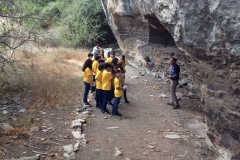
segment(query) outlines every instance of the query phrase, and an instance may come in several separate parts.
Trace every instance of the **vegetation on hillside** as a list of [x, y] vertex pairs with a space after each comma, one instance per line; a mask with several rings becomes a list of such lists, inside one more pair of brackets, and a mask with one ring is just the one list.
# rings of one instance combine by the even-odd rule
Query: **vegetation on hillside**
[[[19, 48], [28, 52], [22, 46], [30, 41], [38, 43], [36, 44], [48, 43], [52, 40], [63, 46], [76, 48], [81, 47], [91, 47], [96, 43], [112, 43], [116, 42], [115, 39], [107, 22], [100, 0], [23, 0], [1, 0], [0, 3], [0, 97], [2, 98], [9, 97], [8, 87], [15, 83], [11, 80], [17, 76], [21, 76], [18, 72], [14, 63], [18, 53], [20, 53], [15, 50]], [[21, 83], [19, 88], [24, 88]], [[41, 49], [41, 44], [37, 46]], [[34, 62], [33, 63], [30, 67], [33, 66]]]
[[[98, 0], [23, 0], [4, 0], [0, 2], [0, 25], [2, 26], [0, 29], [0, 52], [5, 54], [7, 56], [6, 51], [12, 51], [10, 58], [12, 58], [15, 49], [22, 45], [25, 41], [37, 41], [41, 37], [48, 35], [50, 30], [50, 38], [60, 42], [63, 45], [67, 47], [84, 47], [93, 46], [96, 42], [101, 43], [115, 42], [115, 39], [108, 24], [100, 1]], [[1, 58], [4, 58], [3, 54], [1, 54]]]
[[[39, 19], [36, 19], [35, 21], [40, 29], [51, 29], [55, 34], [55, 38], [62, 42], [65, 45], [69, 47], [90, 46], [94, 45], [96, 42], [103, 41], [113, 40], [114, 38], [111, 31], [106, 19], [100, 0], [42, 0], [35, 1], [31, 0], [27, 0], [23, 2], [23, 8], [26, 14], [40, 15]], [[31, 25], [31, 20], [27, 23]]]

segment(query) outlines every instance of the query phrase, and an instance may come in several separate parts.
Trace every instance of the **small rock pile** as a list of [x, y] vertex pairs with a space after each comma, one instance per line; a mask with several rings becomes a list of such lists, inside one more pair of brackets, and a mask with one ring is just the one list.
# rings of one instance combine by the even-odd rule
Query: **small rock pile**
[[0, 113], [4, 118], [5, 119], [16, 119], [16, 117], [18, 114], [25, 113], [26, 110], [23, 106], [22, 108], [22, 103], [19, 98], [13, 98], [12, 100], [6, 101], [1, 101], [0, 104]]
[[78, 115], [75, 120], [74, 119], [71, 123], [71, 131], [73, 136], [76, 140], [76, 142], [75, 144], [71, 144], [63, 146], [64, 152], [65, 150], [64, 157], [67, 158], [68, 160], [72, 160], [75, 159], [76, 153], [81, 145], [83, 146], [87, 144], [87, 142], [86, 135], [82, 133], [82, 125], [86, 123], [86, 120], [91, 113], [92, 110], [88, 108], [84, 107], [81, 109], [77, 109], [76, 112]]

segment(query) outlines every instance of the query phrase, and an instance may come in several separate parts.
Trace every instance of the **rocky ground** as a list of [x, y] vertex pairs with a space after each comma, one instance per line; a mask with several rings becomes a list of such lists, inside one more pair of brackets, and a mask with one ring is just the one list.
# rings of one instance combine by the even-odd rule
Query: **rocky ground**
[[[32, 123], [36, 125], [30, 128], [30, 132], [26, 132], [14, 131], [18, 133], [16, 135], [13, 130], [8, 135], [0, 136], [0, 159], [26, 159], [30, 160], [45, 159], [78, 159], [91, 160], [95, 159], [104, 160], [116, 159], [135, 160], [149, 160], [153, 159], [164, 160], [168, 159], [181, 160], [188, 160], [214, 159], [213, 154], [208, 148], [206, 141], [206, 132], [207, 128], [203, 114], [194, 109], [198, 105], [199, 99], [194, 98], [195, 92], [184, 87], [178, 89], [178, 97], [181, 98], [180, 104], [182, 108], [174, 110], [171, 106], [165, 105], [168, 101], [169, 92], [167, 83], [161, 79], [157, 79], [146, 74], [141, 70], [127, 66], [126, 82], [128, 87], [127, 93], [130, 104], [125, 104], [123, 99], [118, 111], [124, 116], [120, 117], [112, 117], [106, 114], [102, 114], [95, 106], [95, 102], [91, 98], [94, 95], [90, 95], [90, 103], [94, 106], [87, 108], [83, 108], [81, 103], [63, 108], [54, 107], [50, 108], [46, 108], [41, 111], [38, 111], [37, 116], [31, 119]], [[32, 112], [19, 109], [23, 112], [18, 114], [29, 114]], [[6, 130], [10, 127], [5, 124]], [[111, 110], [110, 106], [106, 107]]]

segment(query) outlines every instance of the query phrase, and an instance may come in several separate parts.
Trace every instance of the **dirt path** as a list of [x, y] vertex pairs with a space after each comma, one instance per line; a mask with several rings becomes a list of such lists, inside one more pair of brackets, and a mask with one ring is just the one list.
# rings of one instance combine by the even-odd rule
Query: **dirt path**
[[[93, 160], [93, 159], [104, 160], [118, 159], [143, 160], [168, 160], [172, 159], [181, 160], [179, 159], [188, 160], [213, 159], [211, 153], [207, 148], [205, 141], [205, 133], [206, 125], [199, 121], [204, 121], [202, 114], [192, 109], [192, 107], [194, 100], [181, 99], [181, 109], [174, 110], [169, 106], [166, 105], [168, 98], [159, 98], [159, 94], [163, 93], [169, 95], [168, 87], [165, 82], [146, 75], [142, 77], [139, 73], [139, 70], [128, 66], [127, 68], [126, 81], [128, 88], [128, 92], [127, 92], [130, 103], [128, 104], [122, 103], [119, 108], [119, 112], [123, 114], [122, 118], [114, 118], [109, 115], [103, 114], [95, 107], [92, 107], [95, 117], [89, 120], [87, 125], [83, 131], [88, 136], [88, 144], [84, 147], [80, 147], [80, 151], [76, 154], [76, 159]], [[115, 157], [115, 148], [117, 148], [124, 154], [121, 156]], [[173, 139], [169, 139], [164, 136], [168, 135], [178, 136], [181, 138]], [[140, 77], [136, 79], [131, 79], [132, 75]], [[118, 129], [107, 129], [107, 127], [118, 127]], [[182, 93], [185, 89], [178, 89]], [[106, 107], [111, 111], [111, 106]]]
[[[110, 115], [103, 114], [95, 106], [95, 101], [89, 102], [93, 105], [91, 114], [87, 119], [86, 124], [82, 125], [82, 133], [87, 135], [88, 144], [79, 147], [79, 151], [74, 155], [76, 160], [111, 160], [115, 159], [124, 160], [189, 160], [214, 159], [205, 142], [206, 136], [206, 125], [202, 114], [193, 110], [196, 100], [183, 97], [180, 103], [181, 109], [174, 110], [169, 106], [166, 105], [168, 98], [159, 98], [159, 94], [169, 95], [168, 85], [164, 81], [145, 75], [141, 76], [138, 69], [127, 66], [126, 82], [128, 86], [128, 93], [129, 104], [122, 103], [119, 107], [119, 111], [123, 116], [120, 118], [111, 117]], [[29, 120], [23, 121], [25, 123], [32, 123], [30, 131], [25, 134], [14, 130], [8, 134], [0, 137], [0, 159], [17, 159], [21, 157], [44, 160], [59, 159], [67, 159], [63, 157], [64, 151], [63, 146], [76, 144], [76, 140], [73, 136], [70, 127], [73, 120], [77, 117], [76, 110], [82, 107], [80, 101], [83, 92], [82, 90], [74, 95], [76, 100], [72, 105], [68, 105], [63, 108], [55, 106], [50, 108], [48, 107], [40, 107], [42, 104], [35, 104], [41, 108], [35, 107], [27, 112], [21, 117], [33, 117]], [[181, 93], [194, 92], [184, 88], [176, 90]], [[122, 152], [122, 156], [115, 156], [115, 148], [117, 148]], [[173, 136], [177, 139], [169, 139], [164, 136]], [[107, 129], [107, 127], [119, 127], [116, 129]], [[82, 85], [82, 79], [76, 84]], [[111, 106], [106, 107], [111, 111]], [[138, 76], [138, 78], [130, 78], [134, 76]]]

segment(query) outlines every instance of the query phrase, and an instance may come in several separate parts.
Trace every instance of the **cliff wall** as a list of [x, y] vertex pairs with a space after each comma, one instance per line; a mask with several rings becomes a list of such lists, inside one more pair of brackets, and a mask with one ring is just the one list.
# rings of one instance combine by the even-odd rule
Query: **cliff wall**
[[163, 77], [169, 69], [169, 60], [171, 56], [178, 57], [182, 71], [181, 77], [185, 80], [192, 79], [195, 86], [201, 91], [203, 101], [204, 110], [206, 114], [207, 122], [209, 128], [208, 135], [215, 148], [219, 155], [219, 159], [240, 159], [240, 2], [235, 0], [173, 0], [102, 0], [102, 2], [107, 18], [122, 51], [134, 60], [140, 67], [145, 67]]

